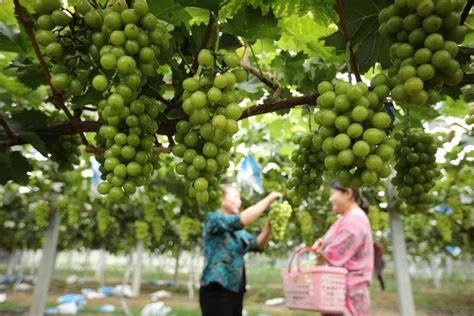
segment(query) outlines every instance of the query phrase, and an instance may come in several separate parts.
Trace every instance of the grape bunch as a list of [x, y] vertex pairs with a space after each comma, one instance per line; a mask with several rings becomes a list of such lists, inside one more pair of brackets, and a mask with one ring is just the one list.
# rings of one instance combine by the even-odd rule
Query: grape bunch
[[290, 189], [288, 195], [290, 201], [295, 207], [301, 203], [301, 199], [315, 193], [320, 187], [323, 179], [322, 174], [325, 168], [324, 161], [327, 155], [323, 151], [319, 136], [316, 134], [311, 132], [293, 139], [294, 143], [298, 145], [298, 148], [291, 154], [291, 160], [296, 164], [292, 169], [290, 178], [288, 182], [288, 186]]
[[66, 209], [67, 219], [67, 224], [70, 226], [74, 226], [78, 224], [80, 219], [80, 214], [81, 212], [80, 205], [73, 203], [69, 203]]
[[272, 229], [272, 235], [274, 240], [278, 241], [282, 241], [285, 239], [286, 233], [288, 227], [289, 221], [293, 211], [291, 205], [286, 201], [281, 202], [276, 202], [272, 207], [269, 214], [270, 222]]
[[308, 246], [312, 245], [314, 240], [313, 221], [312, 217], [310, 213], [306, 211], [301, 211], [296, 213], [296, 217], [300, 228], [301, 237], [303, 242]]
[[316, 113], [315, 120], [321, 125], [312, 140], [312, 146], [321, 148], [326, 157], [324, 161], [325, 168], [331, 173], [345, 186], [359, 187], [365, 185], [374, 185], [382, 178], [388, 177], [392, 171], [389, 163], [394, 154], [395, 141], [386, 134], [392, 123], [391, 116], [385, 111], [382, 101], [388, 96], [389, 90], [386, 77], [382, 75], [376, 75], [372, 80], [373, 91], [369, 91], [367, 86], [361, 82], [352, 85], [346, 82], [339, 81], [334, 85], [327, 81], [321, 82], [318, 86], [319, 95], [317, 103], [321, 110]]
[[156, 206], [152, 201], [147, 198], [143, 199], [142, 200], [144, 216], [144, 219], [151, 227], [153, 234], [156, 239], [160, 239], [163, 234], [163, 222], [162, 218], [159, 217], [156, 211]]
[[78, 165], [80, 162], [79, 156], [80, 158], [81, 153], [80, 149], [81, 141], [78, 135], [63, 135], [58, 137], [56, 141], [51, 145], [49, 149], [51, 154], [51, 159], [58, 164], [58, 170], [61, 172], [70, 171], [74, 169], [74, 165]]
[[474, 104], [471, 104], [469, 107], [469, 111], [467, 117], [465, 119], [465, 123], [469, 125], [473, 125], [474, 123]]
[[436, 103], [438, 99], [438, 94], [444, 84], [454, 86], [461, 82], [463, 75], [459, 62], [455, 59], [458, 52], [458, 44], [463, 43], [466, 27], [459, 24], [464, 1], [460, 0], [398, 0], [393, 4], [381, 10], [378, 17], [380, 22], [379, 31], [381, 35], [389, 39], [391, 43], [390, 54], [393, 64], [388, 72], [392, 89], [392, 98], [398, 103], [419, 105]]
[[33, 212], [35, 223], [41, 228], [43, 228], [47, 226], [49, 222], [50, 212], [50, 208], [47, 201], [37, 201], [32, 203], [29, 206], [30, 211]]
[[149, 78], [157, 75], [156, 69], [159, 65], [158, 56], [169, 48], [169, 35], [164, 25], [152, 14], [148, 12], [148, 3], [144, 0], [135, 0], [130, 8], [125, 0], [119, 0], [104, 8], [94, 8], [85, 0], [80, 0], [76, 6], [74, 13], [62, 8], [60, 0], [36, 0], [34, 6], [38, 14], [37, 21], [38, 30], [36, 36], [40, 45], [44, 46], [44, 53], [53, 65], [51, 84], [66, 97], [87, 94], [92, 88], [99, 92], [102, 98], [97, 104], [102, 125], [96, 138], [98, 145], [106, 148], [105, 152], [96, 156], [100, 163], [103, 181], [97, 188], [99, 193], [106, 194], [113, 200], [120, 200], [135, 192], [137, 187], [144, 185], [148, 180], [157, 162], [157, 154], [153, 153], [154, 136], [158, 128], [156, 118], [164, 108], [163, 104], [149, 97], [142, 91]]
[[395, 150], [396, 160], [395, 168], [397, 172], [395, 177], [392, 179], [392, 183], [397, 187], [399, 198], [406, 203], [406, 210], [410, 212], [423, 210], [427, 210], [433, 201], [433, 197], [429, 191], [434, 187], [436, 179], [440, 174], [436, 167], [436, 158], [437, 146], [436, 141], [432, 135], [426, 133], [422, 130], [412, 128], [407, 130], [395, 133], [395, 137], [400, 141]]
[[189, 240], [191, 236], [196, 236], [200, 234], [201, 230], [201, 223], [198, 221], [187, 216], [181, 216], [179, 219], [179, 237], [180, 241], [184, 243], [188, 241]]
[[198, 61], [202, 71], [199, 75], [185, 79], [182, 84], [184, 89], [182, 107], [184, 112], [189, 115], [188, 119], [179, 121], [176, 126], [175, 145], [172, 150], [173, 155], [183, 159], [176, 166], [176, 172], [184, 177], [191, 184], [188, 190], [189, 196], [196, 199], [200, 203], [217, 204], [220, 197], [219, 182], [218, 177], [224, 173], [229, 166], [229, 158], [228, 153], [233, 145], [232, 137], [239, 129], [237, 121], [242, 114], [242, 109], [238, 104], [242, 99], [234, 84], [246, 81], [247, 75], [245, 70], [239, 67], [240, 59], [236, 53], [221, 50], [216, 57], [219, 64], [217, 74], [215, 74], [215, 58], [209, 50], [203, 49], [198, 53]]
[[103, 207], [100, 207], [97, 213], [96, 217], [98, 228], [99, 234], [103, 237], [106, 233], [109, 227], [111, 219], [109, 214], [107, 208]]
[[136, 239], [140, 241], [144, 241], [147, 237], [149, 233], [149, 225], [148, 223], [144, 221], [136, 220], [134, 223], [135, 231], [135, 235]]

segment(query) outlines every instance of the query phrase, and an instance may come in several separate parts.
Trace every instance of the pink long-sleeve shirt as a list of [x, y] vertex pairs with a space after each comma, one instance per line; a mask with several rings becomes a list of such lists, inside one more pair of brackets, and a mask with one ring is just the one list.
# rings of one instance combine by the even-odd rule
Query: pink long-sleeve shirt
[[[346, 299], [346, 306], [350, 315], [364, 315], [370, 312], [370, 299], [368, 291], [368, 286], [371, 282], [374, 262], [373, 243], [370, 224], [367, 215], [360, 209], [353, 209], [346, 214], [340, 217], [336, 221], [330, 228], [323, 238], [323, 255], [331, 265], [347, 268], [348, 272], [346, 283], [347, 292]], [[367, 311], [362, 313], [354, 312], [354, 308]], [[353, 306], [355, 305], [369, 305], [367, 306]], [[360, 291], [365, 293], [363, 296]], [[353, 300], [355, 296], [357, 301]]]

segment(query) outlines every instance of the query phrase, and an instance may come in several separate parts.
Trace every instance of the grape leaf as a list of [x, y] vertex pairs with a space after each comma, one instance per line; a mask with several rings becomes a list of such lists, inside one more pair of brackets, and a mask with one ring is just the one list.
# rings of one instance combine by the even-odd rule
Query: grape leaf
[[[345, 18], [347, 22], [350, 40], [355, 53], [360, 72], [364, 73], [378, 61], [385, 63], [388, 58], [388, 49], [381, 49], [386, 46], [378, 32], [378, 13], [381, 9], [391, 4], [388, 0], [383, 0], [367, 1], [363, 4], [358, 1], [343, 0], [343, 5]], [[342, 52], [346, 52], [346, 43], [342, 36], [342, 32], [339, 31], [325, 38], [327, 45], [336, 47], [337, 51]]]
[[272, 13], [268, 13], [266, 16], [262, 15], [260, 10], [245, 6], [244, 5], [231, 20], [226, 23], [223, 29], [224, 32], [243, 37], [247, 40], [252, 42], [258, 39], [267, 38], [277, 40], [280, 34], [280, 30], [276, 20]]
[[10, 26], [9, 26], [2, 22], [0, 22], [0, 46], [3, 51], [13, 52], [21, 54], [26, 54], [28, 51], [28, 46], [24, 34]]
[[13, 152], [9, 150], [5, 150], [7, 151], [0, 152], [0, 170], [3, 170], [0, 173], [0, 184], [3, 185], [11, 180], [15, 182], [20, 184], [24, 184], [28, 181], [29, 177], [27, 173], [32, 170], [32, 168], [27, 159], [18, 152], [17, 151]]
[[18, 133], [18, 136], [26, 142], [32, 145], [39, 152], [45, 157], [47, 158], [48, 156], [48, 151], [46, 148], [45, 142], [35, 133], [33, 132], [22, 132]]

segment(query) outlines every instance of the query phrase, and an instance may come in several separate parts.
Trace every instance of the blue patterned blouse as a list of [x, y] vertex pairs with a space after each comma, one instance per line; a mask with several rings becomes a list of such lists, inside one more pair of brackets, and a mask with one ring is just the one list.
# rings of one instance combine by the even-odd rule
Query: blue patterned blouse
[[215, 211], [208, 214], [207, 218], [204, 223], [204, 250], [205, 260], [201, 283], [204, 286], [214, 282], [218, 283], [226, 289], [236, 293], [240, 293], [245, 291], [245, 270], [244, 255], [249, 251], [258, 251], [257, 242], [255, 236], [242, 228], [239, 214], [235, 215], [225, 214], [219, 211]]

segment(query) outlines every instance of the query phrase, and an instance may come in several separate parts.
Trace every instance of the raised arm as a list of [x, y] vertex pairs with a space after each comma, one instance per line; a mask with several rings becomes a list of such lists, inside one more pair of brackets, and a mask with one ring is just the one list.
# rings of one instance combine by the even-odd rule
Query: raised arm
[[282, 193], [272, 192], [263, 199], [257, 203], [249, 207], [240, 213], [240, 222], [243, 226], [247, 226], [255, 221], [261, 216], [268, 206], [272, 204], [274, 201], [282, 196]]

